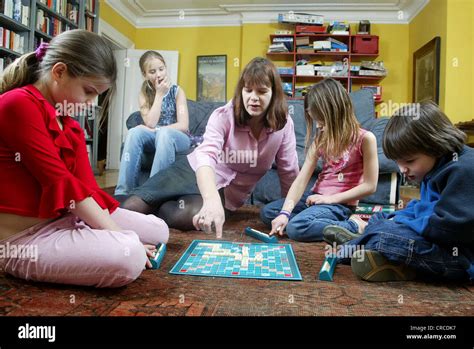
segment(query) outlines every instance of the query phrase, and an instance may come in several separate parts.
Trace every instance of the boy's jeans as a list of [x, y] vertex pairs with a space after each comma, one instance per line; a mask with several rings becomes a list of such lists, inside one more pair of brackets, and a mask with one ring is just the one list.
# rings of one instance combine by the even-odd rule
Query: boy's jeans
[[[358, 249], [373, 250], [379, 252], [389, 260], [393, 262], [403, 263], [417, 271], [419, 276], [429, 278], [453, 280], [463, 280], [468, 278], [467, 270], [471, 264], [469, 256], [472, 252], [459, 246], [456, 248], [443, 247], [427, 240], [416, 232], [404, 225], [389, 219], [389, 215], [385, 213], [378, 213], [371, 217], [370, 221], [361, 237], [350, 241], [345, 244], [346, 246], [353, 245]], [[349, 258], [344, 258], [342, 262], [348, 262]]]

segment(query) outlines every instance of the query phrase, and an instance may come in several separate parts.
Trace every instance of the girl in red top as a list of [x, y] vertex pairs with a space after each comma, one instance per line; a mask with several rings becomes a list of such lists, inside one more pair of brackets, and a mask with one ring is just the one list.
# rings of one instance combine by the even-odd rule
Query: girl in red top
[[[75, 111], [91, 106], [97, 95], [113, 90], [117, 73], [114, 55], [104, 39], [93, 33], [83, 30], [71, 30], [63, 33], [53, 39], [50, 44], [43, 44], [34, 52], [22, 56], [4, 71], [0, 83], [0, 241], [4, 246], [4, 255], [0, 256], [0, 266], [8, 273], [20, 278], [30, 280], [101, 287], [117, 287], [130, 283], [138, 277], [146, 264], [150, 266], [147, 256], [152, 256], [155, 244], [168, 242], [168, 226], [159, 218], [118, 208], [118, 202], [98, 187], [89, 163], [83, 130], [71, 117]], [[24, 254], [7, 252], [19, 251], [20, 245]]]

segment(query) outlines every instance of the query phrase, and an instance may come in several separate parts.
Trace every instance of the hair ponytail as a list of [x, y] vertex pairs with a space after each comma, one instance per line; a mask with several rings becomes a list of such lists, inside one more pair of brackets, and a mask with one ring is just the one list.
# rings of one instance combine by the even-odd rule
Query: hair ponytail
[[39, 62], [34, 51], [21, 56], [13, 62], [6, 68], [1, 76], [0, 81], [0, 95], [10, 90], [30, 84], [31, 84], [37, 81], [39, 77]]

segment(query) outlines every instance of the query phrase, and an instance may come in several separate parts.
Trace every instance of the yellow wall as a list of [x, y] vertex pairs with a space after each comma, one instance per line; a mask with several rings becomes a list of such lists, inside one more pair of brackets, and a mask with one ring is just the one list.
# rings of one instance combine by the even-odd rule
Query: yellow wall
[[[227, 68], [227, 99], [230, 99], [234, 92], [234, 88], [237, 83], [241, 69], [253, 58], [259, 56], [265, 56], [270, 40], [269, 35], [280, 29], [286, 29], [283, 24], [245, 24], [240, 27], [217, 27], [137, 29], [135, 44], [137, 49], [149, 49], [176, 50], [180, 51], [179, 75], [178, 82], [185, 90], [189, 99], [196, 99], [196, 56], [203, 55], [226, 54], [228, 59]], [[406, 42], [408, 37], [408, 25], [372, 24], [372, 33], [380, 36], [380, 57], [376, 60], [383, 60], [389, 71], [389, 76], [382, 81], [383, 91], [383, 98], [399, 104], [409, 100], [406, 87], [408, 49], [406, 45], [397, 46], [392, 43]], [[288, 61], [275, 61], [278, 66], [290, 65]]]
[[117, 30], [122, 34], [129, 38], [133, 43], [135, 40], [136, 28], [126, 20], [108, 5], [104, 0], [100, 0], [100, 9], [99, 14], [101, 19], [105, 21]]
[[412, 102], [413, 87], [412, 89], [413, 77], [413, 53], [437, 36], [441, 37], [440, 74], [440, 97], [439, 104], [443, 110], [445, 107], [446, 59], [447, 27], [447, 0], [431, 0], [426, 6], [409, 24], [409, 54], [407, 87], [408, 91], [409, 101]]
[[[398, 103], [405, 103], [411, 99], [407, 89], [407, 68], [410, 58], [408, 44], [409, 29], [408, 25], [398, 24], [371, 24], [371, 34], [379, 36], [379, 56], [373, 61], [383, 61], [388, 73], [387, 77], [380, 81], [382, 88], [382, 98], [384, 103], [388, 104], [388, 110], [393, 109]], [[392, 104], [391, 109], [390, 107], [390, 101]], [[379, 105], [379, 108], [384, 105]], [[380, 115], [383, 116], [390, 116], [388, 115]], [[351, 31], [356, 32], [356, 30]]]
[[[474, 27], [472, 23], [474, 16], [474, 7], [471, 0], [431, 0], [428, 4], [409, 25], [409, 54], [412, 58], [413, 53], [436, 36], [441, 36], [440, 90], [440, 105], [453, 123], [472, 120], [474, 116], [474, 72], [472, 66], [474, 62], [473, 55], [473, 33]], [[408, 74], [409, 82], [408, 87], [410, 99], [412, 95], [412, 85], [413, 63], [411, 57]]]
[[235, 26], [229, 26], [227, 27], [204, 27], [182, 28], [167, 28], [141, 29], [137, 30], [135, 41], [136, 49], [174, 50], [179, 51], [179, 68], [178, 83], [184, 90], [188, 98], [195, 100], [196, 96], [197, 55], [227, 55], [227, 100], [232, 98], [240, 70], [241, 34], [241, 27]]
[[472, 106], [472, 100], [474, 97], [474, 92], [472, 79], [474, 58], [473, 55], [472, 9], [473, 7], [472, 0], [448, 0], [447, 33], [448, 38], [446, 48], [446, 89], [445, 112], [455, 124], [460, 121], [468, 121], [474, 119], [474, 110]]
[[[383, 89], [383, 99], [385, 103], [403, 103], [412, 101], [413, 53], [436, 36], [441, 36], [440, 97], [440, 105], [453, 122], [466, 121], [474, 118], [474, 94], [473, 43], [474, 27], [471, 22], [474, 17], [474, 7], [471, 0], [430, 0], [426, 7], [408, 24], [380, 24], [372, 23], [371, 33], [380, 37], [379, 56], [376, 60], [383, 60], [388, 70], [388, 76], [380, 82]], [[227, 55], [227, 99], [231, 98], [241, 70], [255, 56], [264, 56], [270, 42], [269, 35], [280, 29], [291, 29], [283, 24], [245, 24], [241, 26], [178, 28], [136, 29], [101, 0], [101, 18], [110, 24], [133, 41], [137, 49], [178, 50], [180, 55], [178, 84], [181, 85], [190, 99], [196, 99], [196, 60], [198, 55], [212, 55], [223, 54]], [[276, 61], [277, 65], [290, 65], [288, 61]], [[352, 25], [352, 32], [356, 30], [356, 25]], [[458, 65], [453, 64], [455, 58]], [[355, 85], [354, 90], [359, 88]]]

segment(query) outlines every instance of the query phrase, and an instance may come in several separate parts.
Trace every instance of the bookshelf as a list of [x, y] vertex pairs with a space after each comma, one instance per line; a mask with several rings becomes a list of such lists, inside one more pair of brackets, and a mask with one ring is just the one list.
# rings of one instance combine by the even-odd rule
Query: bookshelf
[[55, 36], [64, 31], [79, 28], [86, 29], [94, 32], [98, 32], [98, 24], [99, 0], [0, 0], [0, 73], [10, 63], [16, 58], [25, 53], [35, 50], [43, 41], [48, 42]]
[[[351, 34], [350, 28], [347, 35], [321, 33], [305, 33], [285, 34], [274, 34], [270, 35], [270, 43], [274, 45], [276, 37], [278, 42], [286, 40], [292, 40], [289, 52], [267, 52], [267, 57], [273, 61], [277, 67], [292, 69], [291, 74], [287, 71], [279, 74], [283, 83], [287, 85], [286, 87], [287, 94], [290, 99], [302, 99], [305, 98], [298, 93], [298, 88], [311, 85], [327, 77], [330, 77], [341, 82], [348, 91], [352, 91], [353, 86], [374, 85], [378, 85], [385, 76], [359, 76], [356, 71], [352, 71], [363, 61], [372, 61], [378, 57], [378, 53], [359, 53], [354, 51], [354, 42], [362, 40], [377, 40], [378, 46], [378, 36], [372, 35], [367, 35]], [[321, 64], [323, 66], [340, 62], [347, 65], [347, 73], [339, 75], [334, 75], [318, 76], [316, 71], [312, 74], [308, 71], [303, 75], [298, 72], [297, 63], [301, 60], [305, 60], [311, 63]], [[301, 44], [313, 47], [315, 41], [327, 41], [333, 39], [347, 46], [347, 51], [332, 52], [314, 49], [300, 49]], [[376, 104], [382, 101], [377, 99]], [[291, 89], [288, 87], [291, 83]]]
[[[0, 0], [0, 75], [5, 67], [23, 54], [33, 51], [43, 42], [49, 42], [55, 36], [67, 30], [76, 29], [85, 29], [97, 33], [99, 20], [99, 0]], [[96, 171], [98, 147], [98, 126], [96, 121], [100, 108], [99, 106], [92, 115], [80, 115], [76, 118], [84, 129], [92, 168]]]

